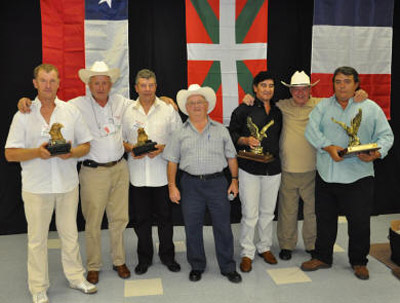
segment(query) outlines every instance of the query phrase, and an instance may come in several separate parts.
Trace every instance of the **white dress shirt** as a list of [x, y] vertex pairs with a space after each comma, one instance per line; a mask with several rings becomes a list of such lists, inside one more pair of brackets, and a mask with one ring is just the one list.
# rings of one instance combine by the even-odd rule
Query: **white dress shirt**
[[[10, 129], [6, 143], [5, 148], [37, 148], [42, 144], [50, 139], [49, 131], [52, 124], [57, 122], [63, 124], [61, 131], [66, 141], [71, 141], [72, 147], [88, 142], [93, 138], [81, 114], [77, 108], [56, 98], [55, 103], [56, 107], [52, 113], [49, 125], [45, 120], [40, 112], [41, 106], [41, 102], [36, 98], [32, 103], [30, 114], [24, 114], [17, 112], [14, 116]], [[54, 157], [46, 160], [39, 158], [21, 162], [22, 190], [27, 192], [39, 194], [48, 193], [65, 193], [74, 189], [78, 184], [78, 175], [76, 166], [77, 162], [77, 158], [71, 158], [64, 160], [58, 157]]]
[[91, 151], [80, 160], [89, 159], [101, 163], [105, 163], [118, 160], [123, 156], [124, 150], [122, 138], [121, 121], [126, 108], [132, 103], [132, 100], [126, 98], [121, 95], [115, 94], [114, 95], [110, 95], [108, 101], [104, 107], [102, 107], [95, 101], [91, 95], [78, 97], [69, 101], [71, 103], [78, 107], [88, 126], [94, 138], [91, 143]]
[[[137, 144], [137, 132], [138, 128], [144, 128], [150, 140], [157, 142], [159, 144], [168, 144], [171, 135], [173, 131], [182, 125], [181, 119], [177, 111], [170, 105], [157, 98], [147, 114], [147, 116], [139, 101], [129, 107], [126, 111], [123, 120], [123, 132], [125, 140], [132, 144]], [[167, 185], [167, 161], [163, 158], [161, 153], [152, 159], [147, 156], [141, 159], [134, 159], [130, 153], [128, 160], [128, 164], [130, 173], [130, 180], [131, 184], [138, 187], [142, 186], [157, 187]]]

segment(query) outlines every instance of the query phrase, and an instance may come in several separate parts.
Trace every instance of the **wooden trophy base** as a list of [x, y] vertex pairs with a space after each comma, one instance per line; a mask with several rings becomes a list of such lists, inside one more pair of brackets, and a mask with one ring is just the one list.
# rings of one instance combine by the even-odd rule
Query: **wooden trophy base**
[[267, 163], [272, 162], [274, 159], [273, 155], [269, 154], [256, 154], [252, 152], [246, 151], [239, 151], [238, 154], [238, 158], [241, 158], [258, 162]]

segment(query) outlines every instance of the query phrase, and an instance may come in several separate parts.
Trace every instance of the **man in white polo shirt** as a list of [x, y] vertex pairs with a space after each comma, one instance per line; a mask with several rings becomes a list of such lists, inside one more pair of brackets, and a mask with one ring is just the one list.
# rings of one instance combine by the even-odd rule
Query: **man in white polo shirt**
[[[37, 98], [33, 101], [30, 115], [24, 115], [19, 112], [15, 114], [10, 129], [5, 148], [6, 160], [14, 162], [20, 162], [22, 169], [22, 195], [28, 227], [28, 284], [34, 303], [44, 303], [49, 301], [46, 293], [49, 286], [47, 254], [47, 235], [54, 208], [56, 212], [56, 224], [61, 242], [61, 252], [63, 269], [71, 288], [78, 289], [85, 293], [93, 293], [97, 291], [96, 287], [86, 281], [79, 250], [78, 237], [76, 221], [78, 202], [78, 175], [76, 167], [77, 159], [87, 154], [90, 148], [90, 142], [93, 138], [80, 113], [75, 107], [59, 100], [56, 96], [59, 85], [59, 74], [55, 66], [48, 64], [42, 64], [35, 68], [33, 83], [38, 92]], [[46, 147], [50, 138], [49, 133], [51, 126], [55, 123], [63, 124], [62, 133], [66, 140], [71, 142], [72, 147], [69, 153], [56, 156], [52, 156]]]
[[[133, 220], [135, 232], [138, 238], [137, 254], [138, 258], [138, 264], [135, 268], [135, 274], [144, 274], [152, 263], [153, 253], [152, 226], [154, 215], [158, 226], [159, 246], [159, 256], [162, 263], [172, 272], [180, 272], [180, 266], [175, 260], [175, 254], [173, 240], [173, 227], [171, 215], [171, 203], [168, 196], [167, 161], [162, 157], [162, 153], [173, 131], [182, 125], [181, 119], [177, 111], [170, 105], [160, 100], [156, 95], [156, 75], [148, 69], [143, 69], [136, 75], [135, 88], [139, 96], [136, 102], [125, 111], [123, 122], [123, 128], [126, 150], [129, 154], [128, 162], [131, 186], [130, 196], [131, 206], [131, 216]], [[151, 140], [157, 143], [156, 150], [140, 155], [132, 153], [132, 148], [138, 141], [138, 128], [143, 128]]]

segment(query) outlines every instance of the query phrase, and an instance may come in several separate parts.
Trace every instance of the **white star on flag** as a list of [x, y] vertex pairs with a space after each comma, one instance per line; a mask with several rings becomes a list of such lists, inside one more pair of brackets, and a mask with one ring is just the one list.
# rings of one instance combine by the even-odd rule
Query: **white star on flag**
[[100, 5], [102, 3], [106, 2], [109, 6], [111, 9], [112, 0], [100, 0], [98, 4]]

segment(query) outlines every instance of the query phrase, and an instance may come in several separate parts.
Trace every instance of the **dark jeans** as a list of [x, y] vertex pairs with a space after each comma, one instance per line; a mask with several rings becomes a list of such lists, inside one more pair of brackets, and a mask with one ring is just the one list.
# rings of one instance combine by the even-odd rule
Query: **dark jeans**
[[131, 200], [130, 214], [133, 219], [133, 224], [135, 232], [138, 238], [137, 254], [139, 263], [151, 264], [154, 252], [153, 248], [152, 229], [152, 224], [155, 217], [158, 228], [159, 246], [159, 256], [162, 262], [168, 264], [174, 260], [173, 228], [171, 216], [171, 203], [169, 199], [168, 186], [156, 187], [136, 187], [131, 185], [130, 190], [130, 202]]
[[230, 223], [230, 203], [227, 198], [227, 182], [226, 177], [222, 176], [207, 180], [202, 180], [184, 173], [181, 179], [181, 203], [185, 225], [187, 249], [187, 259], [193, 270], [205, 271], [206, 265], [206, 258], [204, 249], [203, 234], [203, 222], [207, 207], [211, 216], [217, 258], [221, 273], [228, 273], [236, 270], [236, 265], [233, 257], [234, 253], [233, 244], [233, 236]]
[[336, 240], [338, 219], [339, 213], [343, 213], [346, 217], [348, 222], [348, 234], [349, 238], [348, 253], [349, 260], [351, 265], [366, 265], [370, 247], [370, 218], [373, 200], [373, 193], [374, 181], [373, 177], [366, 177], [349, 184], [333, 183], [324, 182], [317, 173], [316, 179], [315, 202], [315, 207], [317, 223], [317, 236], [314, 257], [328, 264], [332, 264], [333, 258], [333, 248]]

